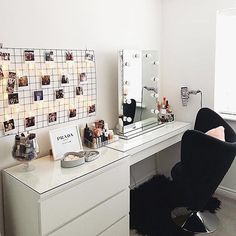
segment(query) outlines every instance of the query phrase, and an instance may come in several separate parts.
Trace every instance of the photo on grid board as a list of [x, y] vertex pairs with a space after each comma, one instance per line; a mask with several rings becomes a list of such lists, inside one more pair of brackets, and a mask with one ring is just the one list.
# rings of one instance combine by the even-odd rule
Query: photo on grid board
[[7, 86], [6, 91], [9, 93], [13, 93], [14, 91], [16, 79], [16, 73], [14, 72], [9, 72]]
[[20, 78], [19, 76], [18, 83], [18, 88], [23, 88], [28, 86], [29, 84], [28, 77], [26, 76], [21, 76]]
[[79, 86], [77, 87], [76, 88], [76, 96], [84, 95], [83, 94], [83, 87]]
[[55, 91], [56, 97], [56, 99], [63, 99], [64, 97], [64, 90], [63, 89], [59, 89]]
[[34, 101], [42, 101], [44, 97], [43, 96], [43, 90], [36, 90], [38, 91], [34, 91]]
[[70, 51], [66, 51], [65, 53], [65, 57], [66, 61], [73, 61], [73, 53]]
[[91, 115], [96, 112], [96, 108], [95, 104], [88, 106], [88, 114]]
[[88, 61], [94, 61], [94, 57], [93, 53], [89, 52], [86, 52], [85, 55], [85, 60]]
[[69, 85], [69, 81], [70, 79], [69, 75], [65, 74], [64, 74], [62, 75], [61, 76], [61, 86], [68, 86]]
[[6, 52], [0, 52], [0, 60], [3, 61], [10, 61], [10, 53]]
[[72, 108], [74, 109], [69, 109], [69, 118], [72, 118], [76, 117], [76, 109]]
[[0, 79], [3, 79], [4, 77], [4, 75], [1, 64], [0, 67]]
[[80, 83], [80, 84], [84, 84], [88, 82], [87, 80], [87, 76], [86, 73], [80, 73], [79, 77]]
[[41, 83], [42, 87], [50, 87], [51, 83], [50, 75], [44, 75], [42, 76], [41, 77]]
[[54, 61], [54, 55], [53, 51], [48, 51], [46, 52], [45, 53], [45, 61], [47, 62]]
[[24, 58], [26, 62], [35, 61], [34, 51], [32, 50], [25, 50], [24, 53]]
[[19, 102], [19, 97], [18, 93], [10, 93], [12, 94], [8, 94], [8, 104], [11, 105], [18, 104]]
[[48, 123], [52, 123], [57, 121], [57, 112], [51, 112], [50, 114], [49, 112], [48, 119]]
[[29, 117], [25, 118], [25, 128], [29, 128], [35, 126], [35, 117], [33, 116], [31, 117]]
[[14, 119], [9, 119], [11, 120], [4, 121], [3, 124], [4, 133], [6, 134], [10, 131], [15, 129]]

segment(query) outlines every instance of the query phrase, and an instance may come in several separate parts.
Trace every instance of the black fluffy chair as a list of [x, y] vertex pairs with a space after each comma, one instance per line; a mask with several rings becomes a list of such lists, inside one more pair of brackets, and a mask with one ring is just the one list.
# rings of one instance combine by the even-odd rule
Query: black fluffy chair
[[[181, 223], [182, 228], [188, 231], [195, 232], [212, 232], [215, 230], [218, 223], [217, 217], [207, 211], [204, 212], [215, 191], [221, 182], [231, 165], [236, 155], [236, 135], [233, 129], [216, 113], [210, 109], [206, 108], [202, 108], [197, 115], [195, 123], [194, 130], [189, 130], [184, 133], [181, 144], [181, 161], [174, 166], [171, 173], [174, 183], [181, 189], [179, 197], [180, 206], [186, 207], [190, 212], [186, 220]], [[225, 142], [204, 133], [219, 126], [223, 126], [225, 130]], [[172, 214], [175, 215], [177, 211], [175, 209]]]

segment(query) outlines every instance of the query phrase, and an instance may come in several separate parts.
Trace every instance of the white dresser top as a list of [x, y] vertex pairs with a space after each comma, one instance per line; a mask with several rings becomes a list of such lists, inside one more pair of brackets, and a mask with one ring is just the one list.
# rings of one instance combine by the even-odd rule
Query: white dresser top
[[176, 122], [167, 123], [163, 126], [154, 130], [148, 132], [128, 140], [121, 139], [117, 142], [112, 143], [106, 146], [108, 147], [119, 151], [124, 152], [131, 154], [134, 154], [131, 152], [135, 151], [132, 149], [136, 149], [142, 145], [152, 142], [153, 144], [155, 143], [159, 143], [168, 139], [185, 131], [191, 128], [191, 124], [183, 122], [175, 121]]
[[4, 171], [32, 189], [38, 193], [41, 194], [58, 187], [73, 180], [77, 179], [93, 172], [97, 170], [121, 159], [128, 156], [127, 154], [119, 152], [115, 150], [103, 147], [98, 150], [101, 156], [97, 159], [91, 162], [87, 162], [83, 165], [71, 168], [61, 168], [60, 164], [60, 160], [56, 161], [53, 160], [52, 157], [48, 156], [34, 160], [29, 164], [32, 165], [36, 168], [29, 172], [23, 171], [23, 165], [21, 164], [4, 170]]

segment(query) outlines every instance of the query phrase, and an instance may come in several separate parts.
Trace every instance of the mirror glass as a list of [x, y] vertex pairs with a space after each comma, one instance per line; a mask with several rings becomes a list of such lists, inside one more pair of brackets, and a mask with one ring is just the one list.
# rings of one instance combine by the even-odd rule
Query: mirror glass
[[118, 53], [119, 67], [119, 80], [118, 84], [119, 92], [119, 113], [118, 132], [122, 138], [127, 138], [136, 136], [146, 130], [157, 128], [160, 124], [158, 117], [158, 111], [157, 106], [158, 102], [159, 68], [159, 63], [158, 52], [153, 50], [123, 50]]

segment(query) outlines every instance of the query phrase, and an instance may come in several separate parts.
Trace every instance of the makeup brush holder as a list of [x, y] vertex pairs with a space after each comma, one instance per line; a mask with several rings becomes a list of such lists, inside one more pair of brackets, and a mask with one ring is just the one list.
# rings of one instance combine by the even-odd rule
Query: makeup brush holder
[[34, 167], [29, 165], [29, 162], [37, 158], [37, 157], [39, 153], [39, 148], [38, 143], [36, 137], [36, 135], [32, 133], [26, 136], [22, 133], [21, 135], [16, 135], [15, 138], [15, 142], [13, 147], [12, 154], [13, 158], [20, 162], [24, 163], [24, 165], [23, 169], [26, 171], [32, 170], [35, 168]]

